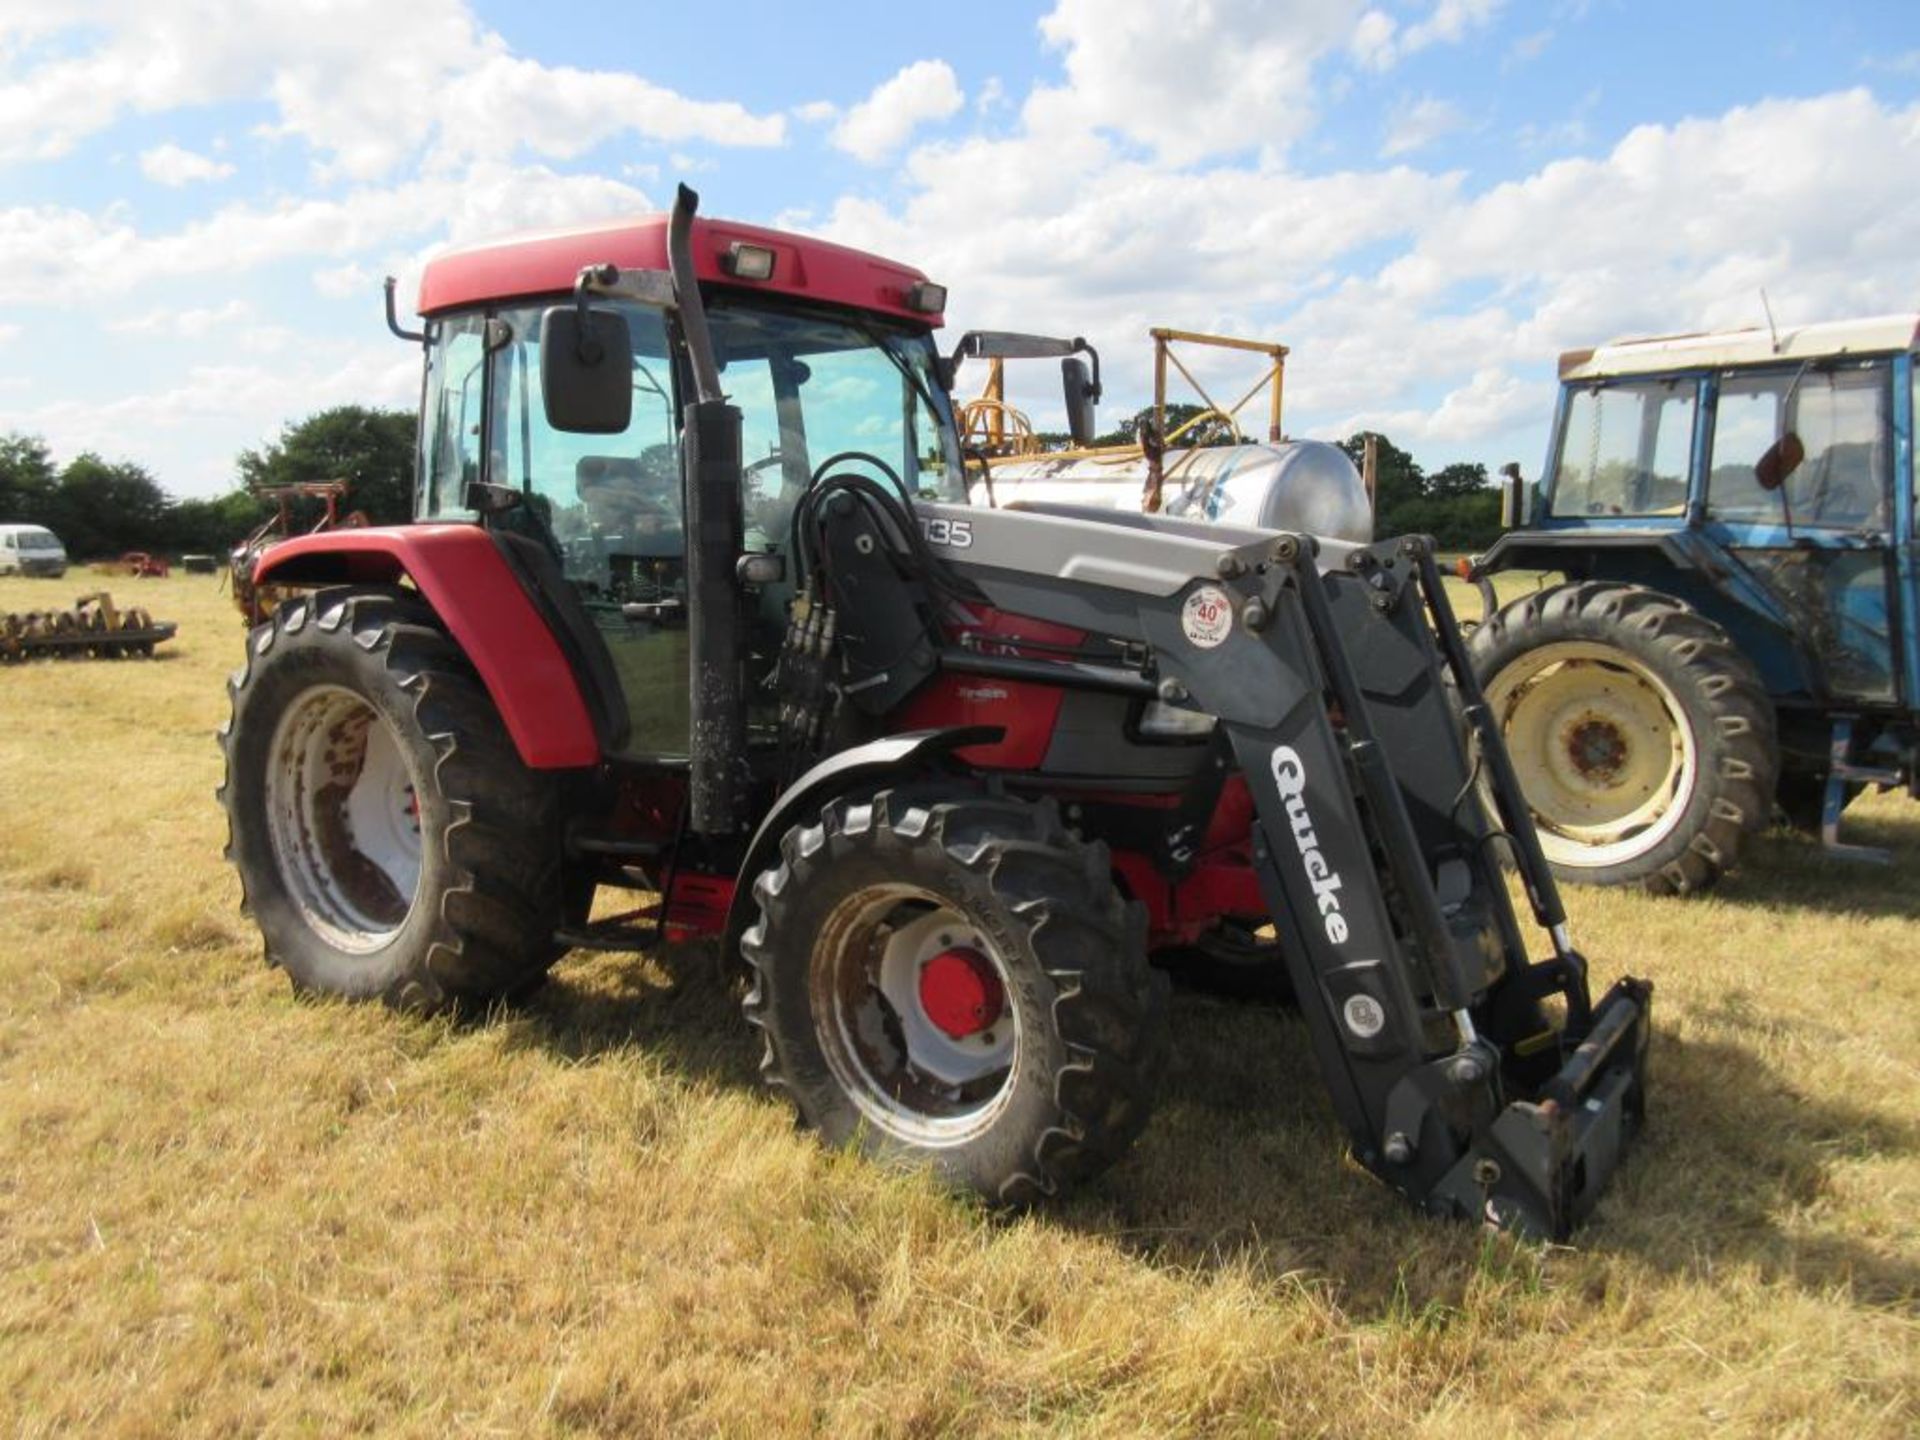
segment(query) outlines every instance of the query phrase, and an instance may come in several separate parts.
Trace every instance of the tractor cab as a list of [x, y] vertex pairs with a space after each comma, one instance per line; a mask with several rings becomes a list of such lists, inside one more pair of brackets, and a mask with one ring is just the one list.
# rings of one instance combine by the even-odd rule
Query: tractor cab
[[[416, 503], [418, 520], [470, 521], [486, 510], [489, 524], [518, 538], [514, 551], [530, 573], [565, 582], [545, 587], [549, 604], [572, 610], [579, 645], [601, 650], [614, 678], [608, 727], [614, 755], [631, 758], [688, 754], [688, 533], [680, 435], [694, 384], [668, 298], [646, 282], [664, 268], [664, 216], [632, 226], [506, 242], [437, 258], [423, 277], [426, 369]], [[823, 462], [854, 451], [881, 459], [916, 499], [965, 502], [959, 450], [933, 338], [940, 295], [919, 276], [840, 251], [729, 225], [724, 236], [703, 235], [698, 253], [729, 269], [706, 309], [720, 385], [740, 416], [743, 550], [776, 556], [786, 549], [793, 506]], [[556, 414], [548, 390], [575, 377], [542, 352], [547, 314], [570, 299], [583, 270], [595, 320], [618, 319], [622, 353], [603, 362], [624, 372], [614, 416], [582, 430], [564, 407]], [[766, 667], [779, 640], [791, 587], [777, 581], [759, 586], [749, 642]], [[524, 299], [499, 300], [501, 267], [525, 272], [512, 288], [535, 292]]]
[[1646, 587], [1681, 602], [1717, 627], [1748, 663], [1771, 704], [1777, 740], [1778, 793], [1790, 817], [1821, 827], [1830, 776], [1841, 804], [1861, 783], [1912, 774], [1915, 712], [1920, 712], [1920, 573], [1917, 569], [1912, 431], [1920, 316], [1900, 315], [1851, 322], [1621, 342], [1562, 356], [1560, 396], [1547, 466], [1530, 502], [1532, 523], [1503, 537], [1478, 563], [1481, 575], [1510, 567], [1558, 571], [1573, 581], [1612, 581]]

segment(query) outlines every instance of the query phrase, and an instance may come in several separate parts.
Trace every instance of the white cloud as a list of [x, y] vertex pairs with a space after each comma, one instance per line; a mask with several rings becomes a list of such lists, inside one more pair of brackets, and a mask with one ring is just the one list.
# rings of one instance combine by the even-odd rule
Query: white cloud
[[1435, 0], [1423, 19], [1403, 26], [1382, 9], [1369, 10], [1355, 27], [1347, 45], [1355, 60], [1365, 68], [1385, 71], [1413, 54], [1438, 43], [1459, 43], [1470, 30], [1487, 25], [1507, 0]]
[[1340, 437], [1368, 429], [1389, 436], [1404, 445], [1410, 442], [1471, 444], [1506, 432], [1529, 421], [1543, 419], [1551, 399], [1551, 387], [1544, 383], [1524, 383], [1500, 366], [1477, 369], [1467, 383], [1448, 392], [1434, 409], [1411, 408], [1394, 411], [1358, 411], [1328, 429], [1329, 436]]
[[370, 291], [375, 282], [372, 272], [356, 262], [325, 268], [313, 272], [312, 279], [317, 292], [330, 299], [340, 299]]
[[1870, 55], [1861, 61], [1861, 68], [1895, 74], [1909, 75], [1920, 74], [1920, 49], [1914, 49], [1891, 55]]
[[1383, 70], [1391, 66], [1395, 58], [1395, 40], [1398, 30], [1398, 23], [1383, 11], [1370, 9], [1358, 21], [1348, 42], [1349, 51], [1358, 63], [1369, 69]]
[[633, 133], [667, 143], [699, 141], [728, 146], [773, 146], [785, 141], [785, 123], [781, 116], [758, 117], [734, 102], [693, 101], [631, 74], [581, 71], [503, 54], [491, 54], [478, 66], [456, 78], [432, 104], [441, 121], [431, 157], [439, 162], [512, 156], [517, 146], [547, 158], [571, 159], [620, 134]]
[[70, 207], [42, 206], [0, 210], [0, 303], [41, 304], [83, 287], [91, 293], [116, 294], [160, 280], [246, 268], [300, 255], [350, 257], [375, 247], [464, 241], [540, 225], [555, 225], [651, 209], [645, 193], [618, 181], [592, 176], [559, 174], [545, 167], [476, 162], [458, 172], [352, 191], [340, 198], [291, 199], [266, 205], [232, 204], [170, 233], [142, 234], [115, 209], [96, 215]]
[[849, 109], [830, 134], [831, 144], [870, 164], [878, 164], [899, 150], [921, 124], [948, 118], [962, 108], [965, 99], [952, 68], [945, 61], [923, 60], [911, 63], [875, 88], [868, 97]]
[[[1071, 87], [1029, 96], [1016, 134], [921, 145], [902, 160], [905, 197], [896, 203], [846, 196], [813, 229], [920, 265], [953, 289], [950, 322], [1087, 333], [1102, 349], [1113, 405], [1121, 412], [1147, 398], [1145, 327], [1163, 323], [1282, 339], [1294, 349], [1288, 372], [1290, 426], [1300, 431], [1366, 422], [1434, 445], [1466, 446], [1547, 422], [1556, 352], [1618, 335], [1752, 322], [1763, 283], [1784, 319], [1804, 321], [1914, 306], [1912, 255], [1920, 252], [1920, 106], [1885, 106], [1865, 90], [1736, 108], [1718, 116], [1636, 129], [1599, 157], [1556, 160], [1514, 181], [1475, 192], [1460, 177], [1407, 168], [1305, 175], [1270, 157], [1221, 165], [1142, 154], [1092, 128], [1100, 109]], [[1389, 260], [1353, 274], [1354, 256], [1386, 247]]]
[[107, 321], [105, 328], [112, 332], [189, 339], [203, 338], [217, 330], [231, 328], [253, 319], [252, 308], [243, 300], [233, 299], [218, 307], [155, 310], [142, 315]]
[[1503, 69], [1531, 62], [1544, 53], [1554, 38], [1555, 31], [1550, 27], [1514, 39], [1503, 58]]
[[334, 0], [293, 6], [278, 0], [77, 0], [57, 8], [37, 0], [19, 0], [0, 21], [0, 57], [24, 39], [60, 36], [72, 42], [0, 71], [0, 162], [56, 158], [123, 116], [236, 100], [267, 101], [276, 114], [264, 133], [305, 141], [330, 175], [376, 180], [429, 147], [447, 161], [481, 156], [503, 160], [523, 151], [561, 159], [622, 133], [668, 142], [698, 139], [717, 145], [775, 146], [785, 138], [783, 117], [755, 115], [736, 103], [693, 100], [630, 74], [549, 66], [512, 54], [502, 38], [482, 28], [464, 0]]
[[1458, 106], [1446, 100], [1428, 96], [1415, 100], [1404, 100], [1393, 107], [1388, 117], [1385, 137], [1380, 152], [1383, 157], [1390, 158], [1412, 152], [1465, 127], [1466, 117]]
[[809, 124], [821, 124], [834, 120], [840, 113], [838, 106], [829, 101], [819, 100], [801, 104], [793, 108], [791, 113], [797, 118]]
[[[1598, 319], [1603, 311], [1628, 324], [1666, 327], [1745, 321], [1756, 303], [1745, 279], [1771, 273], [1770, 291], [1827, 314], [1862, 313], [1858, 306], [1911, 306], [1912, 257], [1920, 240], [1920, 105], [1890, 109], [1862, 89], [1807, 100], [1770, 101], [1668, 126], [1638, 126], [1602, 158], [1557, 161], [1524, 179], [1495, 187], [1426, 232], [1418, 250], [1449, 275], [1498, 277], [1506, 286], [1591, 287], [1580, 308]], [[1590, 333], [1568, 344], [1603, 338]]]
[[1314, 122], [1312, 62], [1350, 37], [1360, 9], [1357, 0], [1222, 0], [1172, 16], [1162, 0], [1061, 0], [1039, 25], [1046, 42], [1064, 51], [1070, 99], [1061, 92], [1038, 92], [1027, 104], [1029, 124], [1053, 120], [1107, 128], [1152, 147], [1161, 157], [1178, 164], [1224, 153], [1282, 150]]
[[[1894, 109], [1856, 91], [1798, 101], [1771, 101], [1669, 126], [1640, 126], [1599, 158], [1564, 160], [1428, 214], [1416, 243], [1373, 275], [1353, 278], [1296, 310], [1288, 321], [1290, 392], [1301, 407], [1412, 437], [1458, 442], [1493, 434], [1533, 413], [1544, 428], [1551, 382], [1516, 379], [1527, 368], [1540, 374], [1559, 351], [1620, 336], [1757, 324], [1762, 285], [1785, 324], [1914, 308], [1912, 256], [1920, 249], [1920, 105]], [[1452, 387], [1436, 406], [1410, 406], [1404, 397], [1436, 382]], [[1458, 296], [1489, 288], [1481, 302], [1462, 311]]]
[[234, 166], [168, 142], [142, 152], [139, 157], [140, 168], [147, 178], [157, 183], [171, 187], [179, 187], [191, 183], [218, 180], [234, 174]]
[[1435, 43], [1457, 43], [1470, 29], [1486, 26], [1507, 0], [1437, 0], [1426, 19], [1406, 28], [1401, 42], [1402, 54], [1411, 53]]

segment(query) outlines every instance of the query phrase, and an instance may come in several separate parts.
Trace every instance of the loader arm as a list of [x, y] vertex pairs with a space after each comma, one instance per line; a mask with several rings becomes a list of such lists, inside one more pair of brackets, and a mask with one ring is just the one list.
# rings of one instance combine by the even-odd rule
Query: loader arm
[[[1591, 1208], [1642, 1118], [1650, 985], [1623, 979], [1596, 1004], [1496, 728], [1489, 722], [1426, 540], [1415, 537], [1356, 547], [1289, 534], [1190, 527], [1156, 517], [1091, 518], [1061, 513], [973, 512], [969, 546], [946, 557], [999, 608], [1131, 641], [1158, 696], [1215, 716], [1255, 801], [1255, 866], [1324, 1079], [1359, 1160], [1422, 1207], [1563, 1239]], [[1517, 865], [1546, 954], [1533, 959], [1502, 879], [1501, 850]], [[1564, 1003], [1563, 1019], [1550, 1019], [1549, 997]]]

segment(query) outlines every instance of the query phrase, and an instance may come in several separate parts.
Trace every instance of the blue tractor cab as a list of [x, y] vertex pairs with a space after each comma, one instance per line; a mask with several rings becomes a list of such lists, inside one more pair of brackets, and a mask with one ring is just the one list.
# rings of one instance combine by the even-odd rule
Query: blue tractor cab
[[[1780, 811], [1845, 854], [1880, 856], [1838, 840], [1841, 809], [1864, 785], [1920, 785], [1920, 547], [1916, 547], [1913, 437], [1920, 316], [1902, 315], [1839, 323], [1628, 341], [1565, 354], [1547, 469], [1530, 490], [1509, 466], [1509, 531], [1471, 565], [1488, 607], [1472, 643], [1477, 672], [1507, 739], [1554, 868], [1566, 879], [1680, 892], [1705, 887], [1734, 862], [1744, 838]], [[1496, 608], [1490, 577], [1506, 570], [1551, 572], [1565, 579]]]

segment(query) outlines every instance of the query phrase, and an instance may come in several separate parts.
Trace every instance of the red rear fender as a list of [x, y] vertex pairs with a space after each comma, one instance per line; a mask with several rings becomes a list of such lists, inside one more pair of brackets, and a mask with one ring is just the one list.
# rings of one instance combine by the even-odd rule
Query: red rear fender
[[255, 583], [301, 586], [392, 583], [404, 577], [412, 581], [475, 666], [526, 765], [539, 770], [591, 766], [600, 760], [599, 742], [578, 681], [544, 619], [485, 530], [469, 524], [422, 524], [402, 527], [336, 530], [290, 539], [272, 546], [256, 565]]

